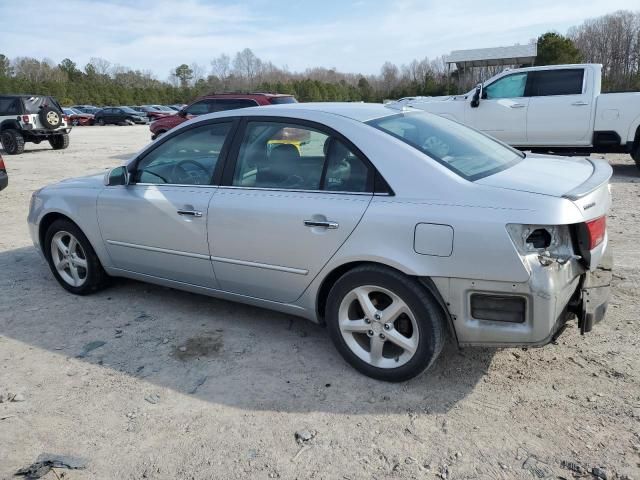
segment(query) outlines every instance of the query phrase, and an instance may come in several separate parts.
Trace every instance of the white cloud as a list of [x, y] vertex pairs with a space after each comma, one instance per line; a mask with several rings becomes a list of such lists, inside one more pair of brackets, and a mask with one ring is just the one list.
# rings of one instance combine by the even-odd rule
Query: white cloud
[[179, 64], [195, 62], [208, 66], [210, 60], [223, 52], [231, 54], [248, 46], [263, 59], [298, 70], [314, 66], [335, 67], [343, 71], [376, 72], [385, 60], [403, 64], [414, 58], [435, 57], [456, 49], [485, 47], [526, 42], [551, 28], [564, 33], [569, 26], [579, 24], [586, 18], [600, 15], [623, 8], [637, 8], [637, 1], [621, 0], [586, 0], [581, 2], [542, 0], [527, 2], [501, 0], [442, 2], [409, 0], [340, 2], [336, 0], [297, 3], [257, 0], [247, 3], [230, 5], [221, 1], [189, 1], [143, 0], [137, 2], [61, 0], [53, 4], [31, 0], [1, 3], [0, 18], [5, 19], [0, 36], [0, 52], [10, 57], [23, 56], [48, 57], [58, 61], [68, 56], [82, 66], [92, 57], [103, 57], [114, 63], [155, 72], [159, 78], [165, 78], [169, 70]]

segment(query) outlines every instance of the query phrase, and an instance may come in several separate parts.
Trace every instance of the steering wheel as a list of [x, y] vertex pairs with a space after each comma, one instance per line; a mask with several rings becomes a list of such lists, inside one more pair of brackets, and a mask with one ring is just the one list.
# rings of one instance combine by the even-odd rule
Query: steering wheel
[[[182, 184], [187, 179], [189, 184], [201, 184], [202, 176], [195, 174], [184, 169], [182, 166], [186, 164], [190, 164], [194, 165], [199, 169], [203, 171], [208, 181], [210, 176], [209, 170], [203, 165], [197, 161], [192, 159], [187, 159], [179, 162], [175, 164], [171, 172], [171, 178], [178, 178]], [[178, 169], [182, 171], [182, 173], [178, 173]]]

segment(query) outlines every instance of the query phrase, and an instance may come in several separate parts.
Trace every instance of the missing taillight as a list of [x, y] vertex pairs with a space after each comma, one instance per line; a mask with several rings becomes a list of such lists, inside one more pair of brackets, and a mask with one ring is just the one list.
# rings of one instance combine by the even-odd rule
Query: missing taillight
[[533, 231], [526, 239], [526, 243], [537, 249], [544, 249], [548, 248], [551, 244], [552, 237], [548, 230], [540, 228]]
[[589, 246], [589, 250], [593, 250], [595, 248], [603, 242], [606, 234], [606, 215], [592, 220], [585, 223], [587, 230], [588, 234]]

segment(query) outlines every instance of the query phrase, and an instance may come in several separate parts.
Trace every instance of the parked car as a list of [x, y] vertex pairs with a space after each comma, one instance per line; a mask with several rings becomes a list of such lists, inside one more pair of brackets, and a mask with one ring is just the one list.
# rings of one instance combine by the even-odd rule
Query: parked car
[[69, 123], [74, 126], [85, 126], [94, 124], [94, 115], [85, 113], [75, 110], [71, 108], [63, 108], [63, 113], [67, 116]]
[[78, 105], [74, 106], [69, 107], [80, 112], [95, 115], [99, 110], [100, 112], [101, 108], [95, 106], [89, 105]]
[[0, 191], [4, 189], [8, 186], [8, 176], [4, 162], [1, 155], [0, 156]]
[[168, 105], [168, 107], [175, 111], [179, 111], [183, 109], [183, 108], [187, 106], [186, 104], [175, 104], [173, 105]]
[[630, 153], [640, 169], [640, 92], [601, 94], [601, 64], [582, 64], [578, 65], [554, 65], [507, 70], [478, 85], [475, 89], [463, 95], [439, 97], [418, 97], [401, 99], [400, 103], [453, 119], [476, 128], [520, 149], [544, 152], [588, 154], [592, 152], [607, 153]]
[[[606, 217], [611, 201], [607, 182], [613, 172], [607, 161], [526, 155], [459, 123], [422, 112], [404, 112], [381, 105], [328, 103], [249, 108], [200, 116], [151, 143], [126, 164], [99, 175], [62, 181], [34, 192], [28, 219], [30, 233], [62, 287], [75, 294], [88, 294], [103, 286], [108, 276], [121, 276], [287, 312], [325, 324], [338, 350], [353, 367], [374, 378], [397, 382], [413, 377], [432, 364], [442, 350], [447, 329], [459, 345], [512, 346], [541, 346], [554, 340], [574, 314], [583, 333], [605, 316], [611, 271], [598, 269], [609, 257]], [[300, 151], [288, 143], [268, 149], [270, 140], [282, 137], [283, 128], [309, 132], [309, 140]]]
[[147, 123], [146, 118], [141, 116], [141, 113], [134, 110], [128, 107], [106, 107], [95, 114], [95, 118], [94, 120], [97, 125], [116, 124], [127, 124], [131, 125], [136, 124], [143, 124]]
[[290, 95], [261, 93], [247, 94], [225, 93], [227, 94], [213, 94], [200, 97], [174, 115], [159, 119], [151, 123], [150, 128], [153, 140], [185, 121], [199, 115], [221, 111], [264, 105], [296, 103], [296, 98]]
[[25, 143], [30, 142], [38, 144], [44, 140], [48, 140], [53, 149], [66, 149], [69, 144], [69, 133], [71, 128], [66, 121], [61, 107], [53, 97], [41, 95], [0, 95], [0, 141], [6, 153], [11, 155], [24, 153]]
[[147, 117], [150, 121], [170, 115], [175, 114], [175, 112], [166, 112], [158, 109], [157, 107], [149, 105], [142, 106], [135, 106], [130, 108], [137, 111], [141, 117]]

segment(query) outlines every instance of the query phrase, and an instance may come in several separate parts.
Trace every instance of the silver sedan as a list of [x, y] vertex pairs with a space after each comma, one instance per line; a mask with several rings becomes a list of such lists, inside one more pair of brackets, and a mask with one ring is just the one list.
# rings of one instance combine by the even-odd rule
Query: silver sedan
[[456, 122], [421, 112], [378, 105], [329, 103], [256, 107], [201, 116], [183, 124], [149, 145], [125, 165], [103, 174], [63, 181], [34, 192], [28, 218], [31, 234], [59, 283], [70, 292], [83, 296], [105, 286], [111, 277], [125, 277], [287, 312], [324, 324], [341, 355], [364, 374], [388, 381], [404, 381], [427, 369], [439, 355], [447, 338], [460, 345], [539, 346], [549, 343], [574, 316], [583, 334], [605, 316], [609, 283], [602, 273], [608, 257], [606, 215], [611, 203], [608, 182], [612, 172], [608, 164], [598, 160], [526, 155]]

